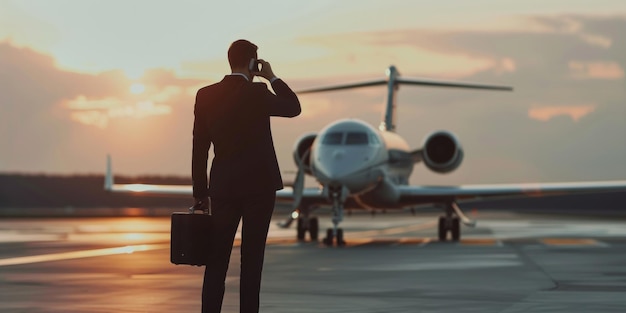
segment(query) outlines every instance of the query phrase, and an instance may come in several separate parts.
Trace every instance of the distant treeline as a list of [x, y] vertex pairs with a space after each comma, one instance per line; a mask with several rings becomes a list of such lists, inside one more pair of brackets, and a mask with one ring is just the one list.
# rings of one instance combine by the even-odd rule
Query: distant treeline
[[[193, 202], [190, 196], [156, 196], [136, 195], [106, 192], [104, 188], [104, 175], [73, 175], [69, 176], [36, 174], [0, 174], [0, 208], [85, 208], [104, 207], [115, 208], [138, 207], [181, 207], [187, 207]], [[189, 185], [191, 181], [190, 177], [166, 176], [140, 176], [136, 177], [124, 176], [115, 176], [115, 183], [141, 183], [156, 184]]]

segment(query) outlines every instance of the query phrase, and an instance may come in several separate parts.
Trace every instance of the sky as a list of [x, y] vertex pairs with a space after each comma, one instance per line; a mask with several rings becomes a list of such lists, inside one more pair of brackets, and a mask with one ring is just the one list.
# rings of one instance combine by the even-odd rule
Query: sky
[[[116, 175], [190, 175], [191, 141], [194, 96], [198, 88], [217, 82], [230, 72], [225, 54], [231, 42], [244, 37], [259, 46], [259, 56], [271, 63], [275, 73], [295, 89], [383, 78], [387, 66], [396, 65], [403, 77], [441, 79], [514, 86], [514, 92], [495, 92], [402, 86], [398, 94], [397, 131], [416, 150], [430, 132], [443, 129], [454, 133], [464, 146], [465, 158], [459, 169], [447, 175], [434, 174], [418, 164], [410, 180], [413, 184], [506, 183], [626, 179], [626, 34], [626, 2], [605, 0], [493, 1], [371, 1], [180, 1], [0, 0], [0, 173], [94, 174], [104, 172], [106, 155], [111, 154]], [[299, 96], [304, 113], [295, 119], [274, 118], [272, 128], [278, 160], [287, 181], [295, 167], [291, 152], [297, 139], [340, 118], [358, 118], [377, 127], [382, 117], [385, 86], [361, 89]]]

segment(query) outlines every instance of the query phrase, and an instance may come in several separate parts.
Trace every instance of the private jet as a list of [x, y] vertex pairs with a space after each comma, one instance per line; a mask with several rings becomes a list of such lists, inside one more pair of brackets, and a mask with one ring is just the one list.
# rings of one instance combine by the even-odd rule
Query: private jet
[[[345, 245], [343, 229], [339, 227], [346, 209], [364, 209], [373, 212], [394, 209], [413, 209], [419, 205], [431, 204], [442, 208], [443, 212], [438, 221], [438, 237], [440, 241], [458, 241], [461, 237], [461, 223], [472, 228], [477, 223], [465, 215], [459, 205], [474, 200], [489, 198], [516, 197], [585, 192], [614, 191], [626, 191], [626, 181], [614, 181], [472, 185], [441, 186], [423, 185], [409, 185], [409, 179], [415, 165], [421, 162], [430, 170], [441, 174], [452, 172], [461, 165], [464, 155], [462, 147], [457, 137], [449, 131], [439, 130], [426, 135], [420, 148], [412, 149], [402, 137], [396, 133], [396, 95], [400, 85], [410, 85], [504, 91], [512, 91], [513, 87], [424, 79], [409, 79], [401, 77], [395, 66], [389, 66], [384, 79], [321, 87], [299, 91], [296, 94], [304, 94], [385, 85], [387, 89], [383, 119], [378, 128], [358, 119], [342, 119], [331, 123], [318, 132], [303, 135], [294, 143], [293, 156], [297, 169], [293, 184], [276, 192], [277, 203], [289, 203], [294, 211], [279, 226], [287, 228], [296, 220], [296, 236], [298, 240], [305, 240], [307, 232], [312, 241], [319, 241], [319, 219], [312, 214], [320, 208], [331, 207], [333, 227], [326, 230], [326, 235], [322, 242], [326, 245]], [[117, 192], [126, 192], [193, 195], [191, 186], [175, 186], [136, 184], [114, 184], [110, 156], [107, 161], [107, 173], [105, 179], [105, 190]], [[311, 176], [317, 181], [318, 187], [304, 188], [305, 176]]]

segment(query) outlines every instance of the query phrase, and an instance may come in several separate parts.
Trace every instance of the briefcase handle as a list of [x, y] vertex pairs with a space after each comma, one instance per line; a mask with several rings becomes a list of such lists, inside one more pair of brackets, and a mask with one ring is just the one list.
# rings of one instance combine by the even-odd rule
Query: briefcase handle
[[205, 214], [208, 215], [212, 215], [211, 199], [209, 198], [207, 199], [209, 200], [208, 207], [208, 211], [205, 211], [199, 207], [202, 203], [198, 203], [198, 206], [197, 206], [195, 205], [190, 207], [189, 210], [189, 214], [195, 214], [195, 211], [202, 211], [204, 215]]

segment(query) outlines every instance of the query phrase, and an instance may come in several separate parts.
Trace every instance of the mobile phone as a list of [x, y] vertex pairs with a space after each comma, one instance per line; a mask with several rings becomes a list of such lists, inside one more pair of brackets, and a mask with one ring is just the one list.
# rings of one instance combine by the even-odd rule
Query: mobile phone
[[249, 67], [249, 71], [252, 72], [260, 72], [262, 69], [262, 64], [257, 59], [251, 58], [253, 59], [250, 59]]

